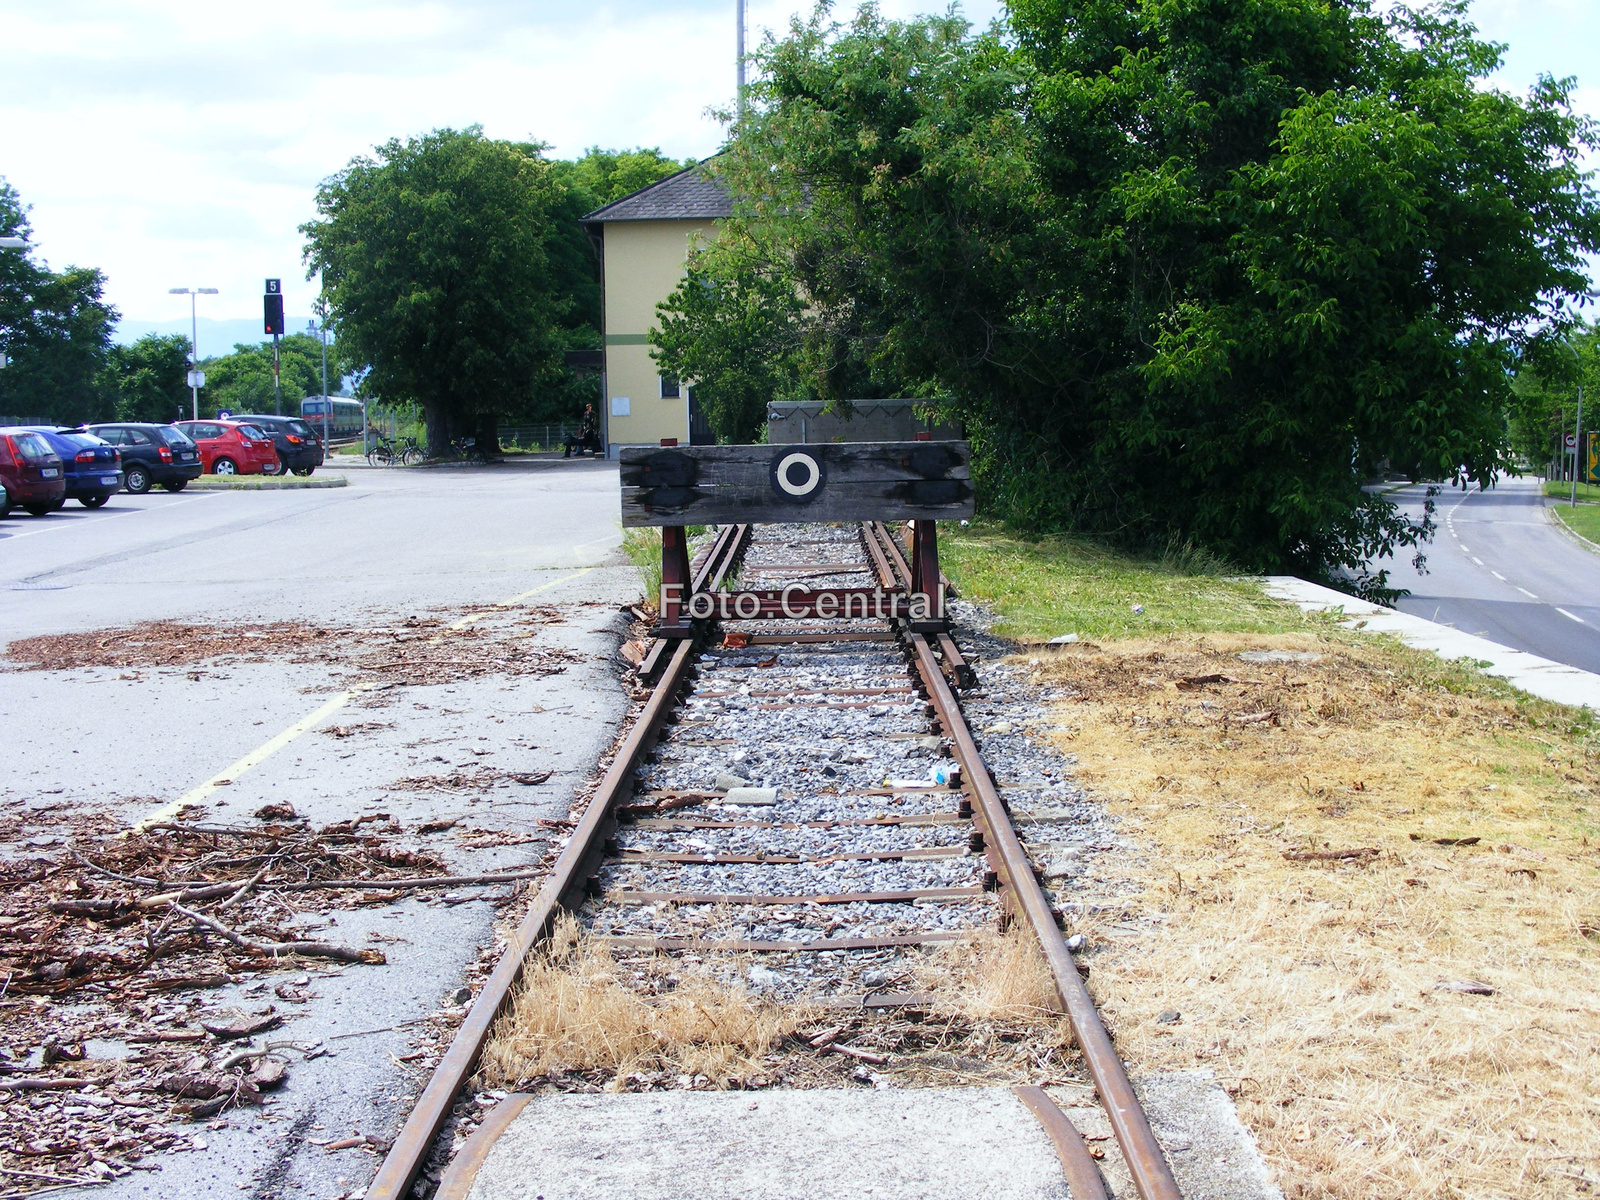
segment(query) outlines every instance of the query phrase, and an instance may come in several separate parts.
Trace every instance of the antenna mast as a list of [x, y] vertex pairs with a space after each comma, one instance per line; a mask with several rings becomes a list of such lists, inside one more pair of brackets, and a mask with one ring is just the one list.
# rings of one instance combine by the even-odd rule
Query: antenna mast
[[743, 120], [745, 108], [746, 73], [746, 58], [745, 39], [746, 35], [745, 0], [736, 0], [737, 40], [737, 88], [736, 101], [738, 117]]

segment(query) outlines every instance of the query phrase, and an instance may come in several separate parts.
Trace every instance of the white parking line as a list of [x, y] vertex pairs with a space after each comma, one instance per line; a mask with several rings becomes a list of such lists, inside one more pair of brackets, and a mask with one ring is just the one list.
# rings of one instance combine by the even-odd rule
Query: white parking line
[[1524, 588], [1517, 586], [1517, 590], [1531, 599], [1538, 600], [1539, 596]]
[[54, 530], [83, 528], [102, 521], [135, 516], [153, 512], [164, 512], [187, 503], [205, 499], [220, 493], [203, 493], [163, 504], [159, 508], [153, 507], [133, 510], [121, 509], [99, 513], [86, 518], [79, 517], [67, 524], [58, 521], [54, 524], [45, 524], [47, 518], [33, 518], [40, 526], [20, 533], [11, 534], [0, 540], [8, 542]]
[[1556, 606], [1555, 610], [1563, 615], [1576, 622], [1582, 624], [1588, 624], [1583, 619], [1564, 609]]
[[[359, 684], [335, 696], [272, 738], [183, 795], [145, 815], [131, 827], [131, 832], [138, 833], [155, 824], [172, 818], [185, 808], [200, 802], [220, 788], [236, 782], [240, 777], [331, 716], [357, 695], [379, 686], [378, 680]], [[532, 596], [579, 578], [596, 568], [586, 568], [551, 581], [495, 604], [494, 609], [509, 608]], [[446, 631], [463, 629], [481, 619], [487, 611], [469, 615], [447, 626]], [[440, 642], [445, 635], [441, 633], [431, 641]]]

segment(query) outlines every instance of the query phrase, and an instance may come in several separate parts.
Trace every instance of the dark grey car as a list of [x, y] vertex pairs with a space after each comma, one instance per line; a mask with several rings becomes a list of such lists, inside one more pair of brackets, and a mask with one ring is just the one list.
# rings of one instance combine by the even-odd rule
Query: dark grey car
[[199, 452], [194, 442], [174, 426], [150, 423], [116, 422], [86, 426], [87, 431], [117, 447], [121, 453], [125, 489], [131, 494], [144, 494], [156, 483], [169, 492], [178, 492], [203, 472]]
[[294, 474], [309, 476], [324, 462], [324, 448], [315, 427], [300, 417], [250, 414], [235, 414], [228, 419], [252, 424], [271, 437], [278, 452], [280, 475]]

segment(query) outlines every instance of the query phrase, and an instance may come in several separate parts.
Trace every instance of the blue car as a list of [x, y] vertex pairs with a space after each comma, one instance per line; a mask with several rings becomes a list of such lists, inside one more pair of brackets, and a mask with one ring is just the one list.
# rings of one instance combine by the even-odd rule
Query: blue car
[[119, 449], [103, 439], [80, 429], [60, 429], [48, 427], [28, 427], [43, 436], [61, 459], [66, 486], [65, 496], [61, 503], [68, 499], [76, 499], [86, 508], [95, 509], [104, 505], [123, 485], [124, 480]]

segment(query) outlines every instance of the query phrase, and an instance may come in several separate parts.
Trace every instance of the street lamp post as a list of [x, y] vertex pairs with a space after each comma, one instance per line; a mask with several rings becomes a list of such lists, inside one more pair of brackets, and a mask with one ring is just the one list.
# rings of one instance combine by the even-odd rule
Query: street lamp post
[[1577, 404], [1575, 420], [1575, 444], [1573, 456], [1573, 476], [1569, 507], [1575, 507], [1580, 471], [1586, 474], [1586, 458], [1582, 437], [1583, 385], [1583, 366], [1582, 357], [1570, 338], [1563, 336], [1562, 340], [1574, 355], [1578, 367], [1577, 384]]
[[217, 288], [170, 288], [168, 294], [188, 294], [191, 298], [191, 368], [188, 379], [192, 394], [192, 419], [198, 420], [198, 388], [200, 384], [200, 374], [198, 364], [197, 321], [197, 295], [202, 294], [215, 295], [220, 293]]

